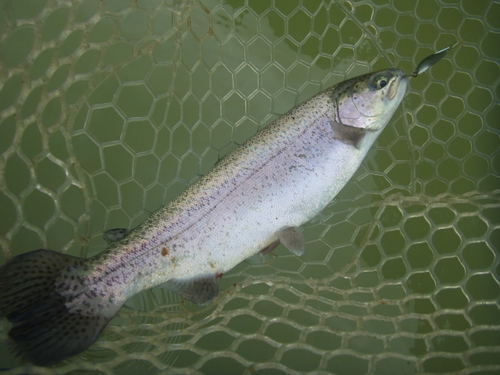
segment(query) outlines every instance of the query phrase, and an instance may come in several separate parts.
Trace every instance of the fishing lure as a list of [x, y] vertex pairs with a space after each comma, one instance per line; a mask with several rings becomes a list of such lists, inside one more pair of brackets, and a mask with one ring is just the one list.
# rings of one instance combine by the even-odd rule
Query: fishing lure
[[451, 45], [426, 57], [418, 64], [415, 70], [411, 75], [413, 77], [417, 77], [419, 74], [424, 72], [441, 60], [448, 52], [450, 50], [458, 43], [456, 42]]

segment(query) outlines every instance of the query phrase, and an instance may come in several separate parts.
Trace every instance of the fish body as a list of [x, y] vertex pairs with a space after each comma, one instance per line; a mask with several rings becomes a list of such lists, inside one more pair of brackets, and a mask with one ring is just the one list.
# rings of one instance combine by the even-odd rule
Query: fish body
[[122, 239], [114, 242], [101, 254], [86, 260], [47, 250], [38, 250], [15, 257], [0, 268], [0, 310], [14, 325], [9, 334], [17, 350], [23, 357], [36, 364], [50, 365], [86, 349], [129, 297], [145, 289], [161, 285], [195, 303], [205, 304], [217, 295], [217, 278], [237, 264], [260, 251], [271, 251], [280, 242], [295, 253], [302, 254], [305, 240], [297, 228], [315, 216], [335, 197], [356, 171], [372, 144], [385, 127], [404, 96], [408, 79], [400, 69], [390, 69], [354, 78], [335, 85], [299, 105], [269, 125], [223, 159], [205, 176], [168, 205], [158, 211]]

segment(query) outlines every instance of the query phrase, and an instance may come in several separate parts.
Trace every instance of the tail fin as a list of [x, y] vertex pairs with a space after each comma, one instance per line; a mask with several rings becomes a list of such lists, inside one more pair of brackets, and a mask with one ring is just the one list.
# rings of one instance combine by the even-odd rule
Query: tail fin
[[[112, 317], [97, 311], [70, 310], [67, 303], [82, 294], [82, 284], [75, 275], [84, 271], [84, 260], [49, 250], [37, 250], [15, 257], [0, 268], [0, 314], [6, 316], [13, 326], [9, 333], [15, 351], [25, 359], [40, 366], [48, 366], [81, 352], [91, 345]], [[71, 290], [80, 290], [71, 296]]]

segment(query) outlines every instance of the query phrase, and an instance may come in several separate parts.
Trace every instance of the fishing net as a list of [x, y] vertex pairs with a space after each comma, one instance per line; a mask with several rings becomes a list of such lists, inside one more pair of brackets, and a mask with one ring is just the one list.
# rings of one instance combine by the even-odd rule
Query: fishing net
[[495, 374], [500, 372], [500, 295], [499, 258], [500, 236], [499, 151], [500, 3], [493, 1], [410, 1], [230, 0], [72, 0], [1, 0], [0, 25], [0, 264], [17, 254], [42, 247], [84, 257], [96, 255], [107, 247], [102, 235], [109, 228], [133, 228], [209, 170], [218, 160], [279, 115], [333, 83], [377, 69], [397, 67], [411, 73], [420, 59], [458, 40], [458, 45], [438, 65], [411, 81], [406, 98], [352, 180], [322, 214], [303, 227], [307, 243], [305, 255], [296, 257], [280, 246], [273, 254], [251, 257], [220, 279], [220, 295], [207, 307], [198, 307], [158, 287], [132, 298], [89, 350], [50, 369], [22, 365], [9, 353], [5, 340], [9, 326], [1, 321], [0, 368], [15, 374], [366, 374], [411, 374], [420, 373]]

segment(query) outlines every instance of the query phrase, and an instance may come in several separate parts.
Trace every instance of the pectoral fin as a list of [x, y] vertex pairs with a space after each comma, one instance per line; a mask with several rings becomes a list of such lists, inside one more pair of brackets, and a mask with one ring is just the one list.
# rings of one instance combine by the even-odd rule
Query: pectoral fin
[[303, 234], [295, 227], [289, 227], [282, 230], [277, 233], [279, 240], [285, 247], [293, 253], [299, 256], [303, 254], [305, 249], [305, 242]]
[[334, 138], [345, 144], [353, 146], [357, 148], [359, 144], [364, 137], [366, 133], [367, 129], [359, 128], [339, 123], [334, 121], [330, 121], [330, 124], [334, 132]]
[[201, 305], [207, 304], [212, 299], [217, 296], [218, 290], [218, 286], [215, 275], [211, 274], [207, 275], [202, 275], [187, 279], [172, 279], [161, 285], [165, 288], [178, 294], [182, 297], [196, 304]]

